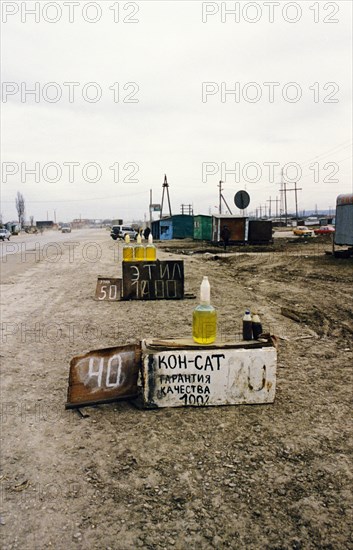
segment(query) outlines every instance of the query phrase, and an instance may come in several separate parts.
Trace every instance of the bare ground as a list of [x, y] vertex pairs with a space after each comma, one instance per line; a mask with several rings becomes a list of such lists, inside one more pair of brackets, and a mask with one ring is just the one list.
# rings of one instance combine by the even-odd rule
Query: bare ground
[[[268, 254], [253, 254], [255, 249], [237, 249], [248, 254], [227, 257], [215, 249], [217, 257], [188, 241], [159, 245], [159, 259], [182, 258], [185, 262], [186, 290], [197, 293], [202, 275], [207, 274], [211, 281], [213, 301], [219, 312], [219, 331], [230, 334], [238, 330], [244, 307], [257, 307], [264, 325], [280, 337], [276, 402], [272, 405], [169, 409], [142, 412], [127, 402], [84, 409], [84, 419], [75, 411], [64, 411], [70, 358], [92, 349], [133, 342], [149, 337], [190, 335], [193, 300], [167, 302], [99, 303], [93, 300], [97, 275], [120, 276], [120, 247], [103, 231], [88, 231], [71, 257], [67, 246], [55, 263], [47, 258], [22, 262], [16, 257], [2, 264], [3, 278], [1, 289], [2, 325], [2, 449], [0, 523], [2, 549], [16, 549], [180, 549], [346, 549], [353, 548], [352, 387], [353, 353], [353, 260], [336, 260], [323, 253], [330, 248], [329, 241], [316, 239], [311, 242], [275, 242]], [[282, 307], [297, 313], [300, 323], [281, 314]], [[98, 262], [94, 260], [93, 240], [102, 254]]]

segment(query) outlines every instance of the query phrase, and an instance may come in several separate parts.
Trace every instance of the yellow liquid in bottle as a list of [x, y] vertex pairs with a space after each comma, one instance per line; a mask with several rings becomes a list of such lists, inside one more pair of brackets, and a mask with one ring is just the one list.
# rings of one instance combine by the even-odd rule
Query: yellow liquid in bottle
[[146, 260], [151, 261], [155, 261], [156, 259], [156, 250], [155, 246], [151, 245], [147, 245], [146, 248]]
[[217, 324], [217, 312], [212, 306], [208, 305], [204, 305], [200, 304], [202, 305], [197, 306], [193, 312], [193, 339], [196, 343], [203, 344], [210, 344], [214, 342], [216, 338]]
[[138, 244], [135, 247], [135, 261], [144, 261], [145, 259], [145, 250], [143, 246]]
[[123, 248], [123, 261], [133, 261], [133, 255], [134, 257], [133, 250], [133, 246], [125, 245]]

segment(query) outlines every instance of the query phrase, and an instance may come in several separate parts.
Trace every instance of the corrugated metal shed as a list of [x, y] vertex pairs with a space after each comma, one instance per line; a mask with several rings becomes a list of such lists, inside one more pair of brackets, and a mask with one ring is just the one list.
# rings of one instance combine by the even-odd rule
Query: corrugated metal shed
[[337, 197], [336, 206], [335, 233], [335, 244], [340, 245], [353, 246], [353, 194], [344, 194]]
[[152, 235], [155, 240], [169, 240], [173, 238], [173, 225], [172, 218], [164, 218], [160, 220], [156, 220], [152, 222]]
[[152, 234], [154, 239], [161, 240], [179, 239], [188, 238], [193, 238], [193, 216], [180, 214], [182, 215], [174, 215], [171, 217], [167, 217], [152, 222]]
[[205, 240], [212, 241], [212, 216], [202, 215], [194, 216], [194, 227], [193, 238], [196, 240]]
[[153, 222], [152, 220], [151, 229], [152, 235], [154, 240], [159, 240], [160, 238], [160, 220], [154, 220]]
[[214, 215], [212, 219], [212, 242], [220, 242], [221, 240], [220, 234], [223, 227], [227, 226], [230, 232], [230, 242], [244, 242], [248, 240], [248, 218], [242, 217], [222, 215]]
[[189, 238], [193, 238], [193, 230], [194, 232], [193, 223], [193, 216], [180, 214], [182, 215], [173, 215], [171, 219], [173, 224], [173, 237], [171, 238], [178, 239]]

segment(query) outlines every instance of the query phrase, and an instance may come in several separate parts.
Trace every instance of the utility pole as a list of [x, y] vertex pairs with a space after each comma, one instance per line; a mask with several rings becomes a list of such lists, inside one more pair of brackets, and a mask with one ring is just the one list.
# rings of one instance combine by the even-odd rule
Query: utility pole
[[222, 190], [222, 183], [224, 183], [223, 181], [219, 181], [218, 188], [219, 186], [219, 213], [221, 216], [222, 212], [222, 199], [230, 214], [231, 216], [232, 214], [232, 212], [226, 200], [223, 195]]
[[223, 183], [220, 179], [219, 183], [218, 188], [219, 186], [219, 215], [223, 214], [222, 213], [222, 183]]
[[149, 210], [149, 216], [150, 228], [152, 231], [152, 189], [150, 189], [150, 193]]
[[296, 220], [298, 223], [298, 208], [297, 191], [297, 184], [296, 181], [294, 185], [295, 197], [296, 214]]
[[280, 201], [280, 200], [277, 196], [275, 200], [276, 204], [276, 218], [278, 218], [278, 205]]
[[295, 199], [296, 215], [296, 219], [298, 222], [298, 208], [297, 191], [299, 191], [303, 189], [301, 188], [297, 188], [297, 183], [294, 183], [294, 188], [292, 189], [287, 189], [287, 192], [294, 191], [295, 193]]
[[287, 204], [287, 192], [288, 190], [286, 186], [287, 184], [283, 176], [283, 167], [281, 170], [281, 181], [280, 183], [281, 187], [280, 189], [281, 201], [280, 218], [282, 218], [283, 208], [283, 203], [284, 205], [285, 225], [287, 226], [288, 217]]
[[272, 203], [276, 203], [276, 217], [277, 215], [277, 204], [278, 200], [276, 196], [276, 199], [271, 199], [271, 195], [270, 197], [267, 201], [269, 204], [269, 216], [271, 219], [271, 212], [272, 214], [271, 205]]
[[260, 212], [260, 219], [262, 219], [262, 207], [260, 204], [259, 208]]
[[167, 176], [165, 175], [164, 179], [162, 197], [161, 206], [160, 217], [161, 220], [163, 212], [163, 207], [165, 190], [166, 190], [168, 202], [169, 210], [169, 214], [171, 218], [172, 214], [170, 201], [169, 192], [169, 185], [167, 181]]
[[282, 172], [283, 188], [284, 196], [285, 214], [285, 225], [287, 226], [288, 217], [287, 206], [287, 194], [286, 183], [283, 178], [283, 170], [282, 168]]
[[189, 215], [193, 215], [193, 209], [192, 204], [181, 204], [181, 213], [182, 215], [186, 214]]

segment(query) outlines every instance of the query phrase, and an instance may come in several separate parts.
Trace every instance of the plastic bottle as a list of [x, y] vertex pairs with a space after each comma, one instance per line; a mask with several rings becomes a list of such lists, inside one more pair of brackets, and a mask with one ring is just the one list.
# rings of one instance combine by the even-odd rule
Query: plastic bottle
[[130, 239], [129, 235], [126, 235], [125, 238], [125, 243], [123, 247], [123, 261], [133, 261], [134, 255], [134, 251], [133, 247], [130, 243]]
[[152, 234], [149, 234], [148, 239], [148, 243], [145, 250], [146, 254], [146, 260], [151, 261], [155, 261], [156, 259], [156, 248], [154, 244], [153, 243], [153, 239]]
[[250, 311], [250, 310], [246, 310], [243, 319], [243, 340], [253, 340], [252, 319]]
[[134, 250], [135, 254], [135, 261], [144, 261], [145, 257], [145, 249], [141, 243], [141, 237], [139, 234], [137, 237], [137, 243]]
[[259, 317], [257, 313], [255, 312], [254, 311], [252, 318], [252, 325], [253, 337], [254, 339], [258, 339], [258, 338], [262, 332], [262, 325]]
[[199, 344], [210, 344], [214, 342], [216, 338], [217, 322], [217, 313], [214, 307], [210, 303], [210, 285], [208, 279], [208, 277], [204, 276], [200, 288], [200, 304], [194, 309], [193, 316], [193, 340]]

